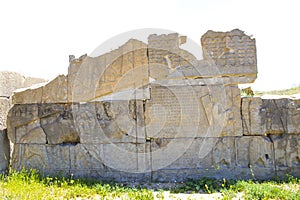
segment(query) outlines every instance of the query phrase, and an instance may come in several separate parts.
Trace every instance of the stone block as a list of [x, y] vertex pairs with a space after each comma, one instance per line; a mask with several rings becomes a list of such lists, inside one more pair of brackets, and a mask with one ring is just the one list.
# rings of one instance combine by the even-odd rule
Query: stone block
[[100, 81], [96, 93], [96, 97], [100, 97], [105, 95], [122, 91], [128, 89], [137, 89], [143, 87], [149, 83], [148, 74], [148, 64], [147, 49], [147, 45], [139, 41], [135, 40], [130, 40], [122, 46], [118, 50], [114, 50], [118, 52], [111, 55], [109, 54], [104, 54], [106, 63], [104, 71], [99, 78]]
[[71, 146], [70, 149], [70, 161], [71, 161], [70, 165], [70, 169], [74, 171], [79, 170], [91, 170], [91, 169], [99, 171], [106, 169], [102, 158], [101, 155], [103, 155], [102, 144], [76, 144], [78, 145]]
[[70, 145], [52, 145], [30, 144], [15, 144], [12, 159], [12, 169], [16, 170], [27, 169], [36, 169], [42, 171], [46, 175], [69, 175], [70, 163]]
[[152, 78], [159, 81], [159, 80], [168, 78], [169, 80], [168, 74], [175, 72], [183, 66], [188, 66], [192, 65], [191, 62], [196, 60], [195, 56], [190, 53], [189, 52], [179, 48], [180, 45], [186, 42], [181, 41], [182, 37], [179, 37], [177, 33], [173, 33], [166, 35], [165, 34], [159, 35], [153, 34], [148, 37], [148, 42], [149, 76]]
[[124, 143], [113, 143], [109, 144], [102, 144], [102, 150], [100, 153], [103, 163], [108, 167], [112, 169], [112, 171], [120, 171], [126, 173], [143, 173], [150, 172], [151, 168], [150, 151], [150, 145], [146, 143], [142, 144]]
[[151, 142], [151, 153], [153, 176], [153, 180], [164, 181], [183, 181], [189, 178], [195, 178], [208, 177], [220, 179], [224, 178], [229, 179], [269, 179], [275, 177], [275, 170], [273, 148], [272, 142], [266, 137], [254, 136], [248, 137], [226, 137], [212, 138], [208, 137], [204, 138], [186, 139], [156, 139]]
[[[204, 60], [210, 63], [210, 65], [214, 66], [219, 70], [213, 70], [214, 72], [218, 71], [220, 76], [238, 77], [239, 80], [235, 82], [235, 78], [232, 79], [233, 83], [251, 83], [256, 79], [257, 73], [256, 49], [255, 40], [248, 36], [244, 34], [244, 32], [237, 29], [228, 32], [215, 32], [210, 30], [204, 34], [201, 38], [201, 43], [203, 51], [203, 56]], [[245, 77], [249, 77], [248, 82], [237, 82], [241, 80], [248, 80], [246, 79], [239, 79], [241, 77]]]
[[70, 63], [69, 63], [67, 79], [68, 79], [68, 90], [67, 88], [68, 95], [68, 102], [73, 102], [73, 86], [77, 80], [77, 83], [79, 83], [80, 79], [84, 78], [82, 77], [77, 77], [77, 73], [79, 69], [80, 71], [80, 67], [82, 63], [87, 56], [85, 55], [84, 55], [77, 59], [76, 60], [74, 55], [74, 58], [70, 59]]
[[81, 143], [100, 143], [123, 142], [127, 142], [142, 143], [146, 141], [145, 130], [141, 127], [143, 127], [143, 121], [142, 119], [144, 111], [143, 106], [143, 102], [131, 100], [132, 101], [113, 101], [97, 102], [85, 104], [78, 104], [78, 106], [73, 108], [73, 111], [76, 129], [78, 130]]
[[275, 161], [277, 176], [281, 177], [282, 178], [287, 178], [286, 176], [287, 174], [292, 175], [296, 177], [300, 177], [300, 136], [299, 134], [296, 134], [292, 135], [271, 135], [274, 145], [274, 149]]
[[42, 118], [40, 123], [41, 125], [41, 129], [45, 132], [47, 139], [47, 144], [54, 144], [73, 143], [78, 143], [80, 140], [78, 133], [74, 124], [73, 118], [71, 113], [67, 114], [64, 114], [58, 113], [53, 115], [46, 118]]
[[265, 110], [262, 106], [262, 99], [258, 97], [254, 97], [248, 98], [242, 98], [241, 110], [242, 112], [243, 130], [243, 134], [246, 135], [260, 135], [262, 136], [266, 134], [266, 127], [261, 122], [260, 111], [264, 112]]
[[23, 90], [16, 91], [12, 97], [12, 103], [15, 104], [21, 104], [42, 103], [63, 103], [67, 102], [67, 77], [63, 75], [60, 75], [54, 79], [50, 82], [42, 85], [35, 85], [31, 87], [27, 88]]
[[46, 135], [43, 129], [41, 128], [40, 119], [35, 119], [37, 120], [32, 121], [27, 124], [16, 127], [15, 128], [15, 144], [19, 143], [28, 144], [47, 144]]
[[68, 88], [67, 77], [63, 75], [60, 75], [43, 87], [43, 93], [41, 101], [43, 103], [66, 103], [67, 101], [67, 90]]
[[120, 143], [111, 143], [109, 144], [79, 144], [70, 147], [71, 157], [71, 169], [74, 170], [84, 170], [82, 169], [90, 170], [92, 169], [106, 172], [119, 171], [131, 173], [139, 173], [146, 172], [150, 171], [150, 145], [146, 144]]
[[[39, 111], [38, 104], [27, 104], [25, 105], [14, 105], [9, 111], [7, 119], [7, 131], [9, 140], [13, 143], [17, 143], [16, 131], [16, 127], [21, 127], [23, 126], [23, 130], [27, 130], [27, 131], [31, 130], [31, 128], [27, 129], [26, 129], [24, 125], [25, 125], [29, 124], [33, 122], [38, 123], [39, 117]], [[22, 132], [20, 138], [27, 134]], [[38, 126], [34, 126], [35, 123], [33, 123], [32, 129], [33, 128]]]
[[151, 143], [152, 170], [167, 169], [194, 169], [207, 170], [216, 167], [227, 167], [225, 168], [235, 167], [235, 138], [233, 137], [216, 138], [206, 137], [193, 139], [192, 138], [186, 139], [155, 139]]
[[47, 140], [47, 144], [59, 144], [72, 143], [76, 143], [80, 142], [80, 138], [75, 125], [72, 110], [72, 104], [41, 104], [39, 107], [40, 127], [42, 128], [46, 135]]
[[39, 87], [37, 88], [27, 88], [21, 91], [16, 91], [12, 96], [12, 104], [24, 104], [41, 103], [42, 101], [43, 91], [43, 87]]
[[68, 83], [68, 101], [75, 102], [83, 102], [90, 101], [97, 98], [117, 92], [119, 92], [128, 89], [138, 89], [148, 84], [148, 68], [147, 45], [142, 42], [135, 40], [129, 40], [129, 41], [117, 49], [96, 58], [92, 58], [87, 56], [81, 59], [72, 61], [69, 68]]
[[2, 129], [6, 128], [6, 122], [7, 116], [10, 106], [9, 99], [5, 97], [0, 97], [0, 129]]
[[154, 138], [181, 138], [234, 136], [242, 135], [241, 120], [240, 111], [239, 107], [240, 103], [239, 89], [234, 86], [167, 86], [159, 86], [153, 85], [151, 88], [151, 99], [146, 101], [145, 120], [147, 137]]
[[247, 135], [256, 135], [279, 134], [296, 134], [300, 133], [300, 127], [299, 123], [300, 117], [300, 99], [289, 99], [285, 98], [279, 99], [263, 99], [256, 97], [258, 98], [242, 98], [242, 111], [244, 134]]
[[289, 99], [287, 105], [287, 115], [286, 113], [287, 118], [286, 123], [287, 121], [287, 132], [289, 133], [300, 134], [300, 99], [292, 99], [294, 100]]
[[96, 178], [102, 180], [113, 180], [121, 182], [136, 181], [144, 182], [146, 181], [150, 181], [150, 156], [149, 152], [150, 150], [150, 146], [146, 144], [118, 143], [112, 143], [110, 144], [79, 144], [70, 147], [71, 163], [70, 173], [76, 177], [91, 178]]
[[9, 164], [10, 156], [10, 144], [7, 136], [6, 129], [0, 129], [0, 173], [4, 173], [7, 172]]
[[76, 64], [71, 63], [69, 68], [68, 83], [68, 102], [87, 102], [92, 100], [104, 94], [108, 94], [111, 90], [103, 90], [99, 91], [97, 90], [99, 83], [99, 81], [103, 79], [104, 74], [106, 67], [106, 59], [105, 55], [96, 58], [92, 58], [87, 56], [82, 58], [79, 63], [74, 63]]
[[19, 143], [46, 144], [56, 144], [71, 143], [75, 143], [79, 142], [79, 137], [76, 128], [74, 124], [72, 112], [70, 104], [25, 104], [21, 105], [15, 105], [10, 111], [8, 115], [8, 131], [9, 139], [15, 144]]
[[252, 178], [256, 179], [256, 178], [265, 180], [266, 179], [274, 178], [276, 175], [275, 170], [275, 166], [274, 149], [272, 141], [268, 137], [258, 136], [245, 136], [241, 137], [236, 137], [236, 162], [238, 170], [243, 170], [243, 175], [248, 178]]

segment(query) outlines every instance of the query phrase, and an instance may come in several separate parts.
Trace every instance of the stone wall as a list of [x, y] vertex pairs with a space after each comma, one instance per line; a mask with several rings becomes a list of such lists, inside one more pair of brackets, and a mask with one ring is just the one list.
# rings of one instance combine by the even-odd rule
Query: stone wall
[[255, 41], [238, 29], [228, 32], [218, 32], [208, 31], [201, 39], [204, 60], [197, 60], [191, 53], [179, 48], [187, 39], [175, 33], [167, 35], [149, 35], [148, 44], [135, 40], [130, 40], [119, 48], [101, 56], [93, 58], [85, 55], [77, 59], [71, 57], [68, 75], [58, 77], [46, 85], [36, 88], [31, 88], [15, 94], [12, 98], [14, 105], [9, 111], [7, 127], [9, 140], [14, 144], [11, 165], [13, 169], [36, 168], [47, 174], [60, 174], [102, 179], [113, 179], [117, 181], [181, 181], [190, 178], [210, 177], [221, 178], [252, 178], [267, 179], [288, 174], [299, 176], [299, 119], [300, 115], [299, 100], [289, 99], [272, 100], [257, 98], [241, 98], [237, 83], [251, 83], [257, 78]]
[[40, 83], [45, 82], [45, 80], [37, 78], [29, 77], [25, 77], [17, 73], [13, 72], [2, 71], [1, 73], [0, 71], [0, 172], [2, 173], [6, 171], [7, 170], [10, 157], [10, 146], [9, 141], [7, 137], [6, 123], [9, 110], [11, 106], [11, 102], [10, 97], [16, 89], [24, 88]]

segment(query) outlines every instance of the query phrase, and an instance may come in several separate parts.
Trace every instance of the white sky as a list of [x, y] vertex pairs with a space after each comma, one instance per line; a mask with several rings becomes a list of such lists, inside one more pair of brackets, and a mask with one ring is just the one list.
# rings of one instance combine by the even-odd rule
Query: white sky
[[54, 78], [59, 74], [66, 74], [68, 66], [68, 56], [72, 54], [78, 57], [83, 54], [92, 52], [101, 44], [115, 35], [135, 29], [146, 28], [159, 28], [171, 30], [187, 36], [200, 44], [200, 37], [208, 30], [229, 31], [237, 27], [256, 38], [258, 66], [258, 78], [252, 88], [261, 90], [280, 89], [300, 85], [300, 68], [299, 64], [300, 52], [300, 3], [296, 0], [188, 0], [151, 0], [147, 1], [141, 0], [43, 0], [12, 0], [8, 1], [0, 0], [0, 70], [16, 71], [26, 75], [50, 79]]

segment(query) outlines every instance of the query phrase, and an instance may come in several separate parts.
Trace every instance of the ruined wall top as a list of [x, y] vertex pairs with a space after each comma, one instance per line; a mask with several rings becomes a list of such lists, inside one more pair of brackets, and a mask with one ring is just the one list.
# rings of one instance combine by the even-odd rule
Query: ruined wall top
[[249, 77], [243, 81], [246, 83], [252, 83], [256, 78], [257, 71], [256, 50], [255, 39], [253, 39], [249, 36], [244, 34], [244, 32], [237, 29], [227, 32], [219, 32], [209, 31], [203, 35], [201, 39], [201, 43], [203, 47], [203, 56], [205, 60], [211, 60], [217, 65], [220, 72], [223, 76], [230, 76]]
[[83, 102], [102, 100], [113, 97], [118, 99], [127, 98], [149, 99], [149, 86], [156, 85], [174, 86], [179, 85], [236, 85], [240, 83], [250, 83], [255, 81], [257, 73], [255, 39], [253, 39], [242, 31], [236, 29], [229, 32], [219, 32], [209, 31], [202, 36], [201, 41], [203, 53], [203, 60], [197, 60], [193, 54], [181, 48], [180, 45], [186, 42], [187, 38], [176, 33], [159, 35], [155, 34], [149, 35], [148, 40], [148, 44], [135, 39], [131, 39], [117, 49], [111, 51], [97, 57], [92, 57], [85, 55], [77, 59], [72, 56], [70, 58], [70, 63], [67, 76], [59, 76], [47, 85], [15, 94], [13, 98], [13, 103], [18, 104], [28, 103]]
[[26, 77], [20, 74], [15, 72], [1, 71], [0, 72], [0, 96], [5, 97], [9, 97], [12, 95], [13, 91], [20, 88], [24, 88], [32, 86], [32, 85], [44, 82], [46, 82], [46, 80], [38, 78], [30, 77]]

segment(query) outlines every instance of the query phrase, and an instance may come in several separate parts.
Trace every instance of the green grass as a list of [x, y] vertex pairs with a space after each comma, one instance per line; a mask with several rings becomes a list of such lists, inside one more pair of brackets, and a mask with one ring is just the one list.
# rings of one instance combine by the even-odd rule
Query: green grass
[[299, 180], [294, 179], [294, 181], [288, 182], [283, 182], [269, 181], [258, 183], [259, 182], [247, 181], [239, 181], [235, 183], [237, 184], [231, 185], [229, 189], [225, 189], [221, 192], [224, 194], [224, 199], [230, 199], [235, 196], [239, 193], [243, 193], [245, 200], [274, 199], [300, 200], [300, 184]]
[[[121, 184], [113, 183], [104, 183], [100, 181], [96, 181], [80, 179], [51, 177], [41, 177], [36, 170], [24, 170], [20, 172], [13, 172], [6, 176], [0, 176], [0, 199], [33, 199], [37, 200], [42, 199], [119, 199], [154, 199], [153, 190], [149, 189], [127, 187]], [[300, 180], [289, 175], [286, 181], [265, 181], [261, 182], [255, 181], [229, 181], [225, 179], [221, 180], [217, 180], [208, 178], [204, 178], [199, 180], [190, 180], [174, 186], [176, 188], [163, 190], [170, 190], [171, 193], [213, 193], [217, 192], [222, 193], [223, 199], [231, 199], [238, 196], [247, 199], [300, 199]], [[159, 193], [155, 197], [160, 199], [164, 196], [160, 194], [164, 191], [159, 189]]]
[[273, 95], [288, 95], [299, 94], [300, 92], [300, 86], [296, 87], [288, 89], [282, 90], [266, 91], [257, 91], [253, 92], [255, 93], [255, 95], [261, 96], [266, 94]]
[[273, 199], [300, 200], [300, 180], [291, 176], [287, 176], [287, 180], [283, 181], [278, 180], [276, 181], [254, 181], [250, 180], [246, 181], [241, 180], [237, 181], [228, 181], [225, 179], [221, 180], [217, 180], [206, 178], [199, 180], [192, 180], [188, 181], [182, 186], [172, 191], [175, 193], [187, 192], [194, 193], [200, 192], [203, 193], [214, 193], [218, 192], [222, 193], [224, 199], [231, 199], [236, 197], [240, 195], [242, 198], [248, 200]]
[[21, 172], [13, 172], [6, 176], [1, 176], [0, 183], [0, 199], [33, 199], [37, 200], [42, 199], [76, 199], [78, 196], [82, 199], [118, 199], [153, 199], [153, 192], [145, 189], [129, 188], [124, 187], [120, 184], [112, 183], [110, 184], [97, 181], [79, 179], [50, 177], [41, 177], [36, 170], [25, 170]]

